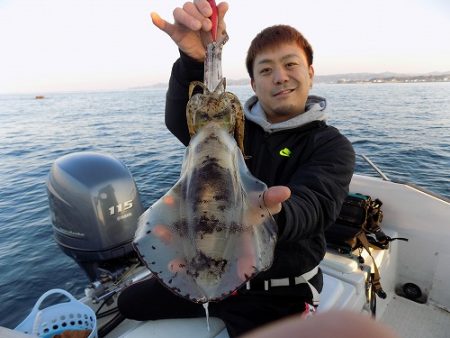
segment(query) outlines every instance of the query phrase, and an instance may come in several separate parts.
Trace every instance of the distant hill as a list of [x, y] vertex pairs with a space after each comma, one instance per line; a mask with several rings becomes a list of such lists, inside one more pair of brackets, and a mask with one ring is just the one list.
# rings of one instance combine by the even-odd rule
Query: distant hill
[[315, 82], [318, 83], [365, 83], [363, 82], [372, 83], [397, 82], [433, 82], [450, 81], [450, 71], [445, 72], [436, 72], [421, 74], [411, 74], [387, 72], [379, 73], [350, 73], [344, 74], [322, 75], [315, 76]]
[[385, 77], [392, 76], [397, 73], [387, 72], [381, 73], [345, 73], [341, 74], [321, 75], [316, 75], [314, 79], [315, 83], [338, 83], [343, 80], [364, 81], [374, 77]]
[[[375, 83], [396, 82], [400, 83], [417, 82], [450, 82], [450, 71], [445, 72], [436, 72], [411, 74], [390, 72], [374, 73], [349, 73], [325, 75], [317, 75], [313, 78], [315, 83], [329, 83], [333, 84], [360, 83]], [[243, 78], [241, 79], [227, 79], [227, 85], [249, 85], [249, 78]], [[133, 87], [128, 89], [146, 89], [167, 88], [167, 83], [158, 83], [152, 85], [137, 87]]]
[[[131, 87], [127, 89], [134, 90], [157, 89], [162, 89], [167, 88], [168, 84], [169, 83], [158, 83], [154, 84], [145, 86]], [[227, 77], [226, 81], [227, 85], [250, 85], [250, 81], [248, 78], [238, 79], [228, 79]]]

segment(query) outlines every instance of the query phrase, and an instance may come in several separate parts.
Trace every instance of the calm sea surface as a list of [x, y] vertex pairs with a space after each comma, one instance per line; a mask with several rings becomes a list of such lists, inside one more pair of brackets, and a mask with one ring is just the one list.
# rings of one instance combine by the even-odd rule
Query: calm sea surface
[[[44, 100], [35, 100], [33, 95], [0, 95], [0, 326], [15, 327], [28, 313], [40, 295], [51, 288], [63, 288], [80, 297], [88, 280], [75, 262], [63, 254], [53, 240], [46, 191], [46, 178], [52, 163], [61, 156], [78, 151], [94, 151], [113, 155], [125, 163], [135, 178], [144, 206], [148, 207], [173, 185], [178, 177], [184, 148], [164, 127], [164, 114], [165, 89], [161, 90], [47, 94]], [[312, 93], [327, 97], [329, 104], [329, 123], [337, 127], [352, 141], [357, 152], [369, 156], [390, 178], [411, 182], [450, 199], [450, 83], [425, 83], [421, 84], [316, 85]], [[250, 87], [229, 87], [243, 100], [251, 94]], [[369, 174], [367, 166], [359, 165], [357, 171]]]

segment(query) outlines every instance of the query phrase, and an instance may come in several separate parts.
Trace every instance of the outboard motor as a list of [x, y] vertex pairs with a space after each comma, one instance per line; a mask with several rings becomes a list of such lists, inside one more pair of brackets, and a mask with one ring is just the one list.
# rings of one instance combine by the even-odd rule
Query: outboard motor
[[66, 254], [74, 259], [84, 270], [92, 282], [104, 278], [105, 272], [110, 275], [119, 274], [129, 265], [138, 261], [131, 243], [134, 237], [139, 217], [143, 209], [135, 182], [125, 165], [112, 156], [90, 152], [80, 152], [64, 156], [56, 160], [50, 171], [47, 182], [47, 190], [55, 239], [57, 243]]

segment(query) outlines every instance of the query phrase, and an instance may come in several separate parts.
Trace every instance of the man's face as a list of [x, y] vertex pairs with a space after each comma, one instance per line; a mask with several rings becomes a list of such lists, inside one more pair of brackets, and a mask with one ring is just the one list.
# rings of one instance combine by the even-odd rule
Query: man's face
[[278, 45], [274, 48], [265, 50], [256, 56], [253, 67], [254, 73], [254, 78], [251, 82], [254, 91], [267, 116], [268, 122], [275, 123], [285, 121], [304, 112], [306, 102], [314, 74], [314, 70], [312, 66], [308, 66], [307, 58], [303, 50], [295, 42]]

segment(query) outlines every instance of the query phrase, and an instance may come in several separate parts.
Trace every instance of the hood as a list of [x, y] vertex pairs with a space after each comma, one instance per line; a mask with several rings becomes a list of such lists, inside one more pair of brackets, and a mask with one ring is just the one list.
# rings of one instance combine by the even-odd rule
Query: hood
[[309, 95], [306, 104], [306, 110], [305, 112], [285, 121], [277, 123], [271, 123], [268, 121], [259, 101], [256, 96], [252, 96], [249, 100], [246, 101], [244, 107], [245, 117], [250, 120], [259, 125], [263, 128], [265, 132], [271, 133], [276, 131], [296, 128], [311, 122], [319, 120], [319, 121], [326, 120], [327, 116], [326, 111], [327, 103], [325, 98], [319, 96]]

